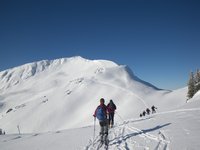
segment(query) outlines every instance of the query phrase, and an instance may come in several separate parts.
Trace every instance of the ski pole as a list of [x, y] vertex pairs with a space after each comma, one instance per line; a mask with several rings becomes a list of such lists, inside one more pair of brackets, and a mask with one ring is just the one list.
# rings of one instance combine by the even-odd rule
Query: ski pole
[[94, 126], [93, 139], [93, 145], [94, 145], [95, 133], [96, 120], [96, 117], [94, 117]]

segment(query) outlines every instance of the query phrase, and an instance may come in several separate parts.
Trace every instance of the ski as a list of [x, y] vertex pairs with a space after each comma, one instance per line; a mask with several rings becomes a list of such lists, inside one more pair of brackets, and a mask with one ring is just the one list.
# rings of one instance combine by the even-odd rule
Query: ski
[[104, 146], [104, 149], [107, 150], [108, 150], [109, 143], [108, 139]]
[[97, 148], [97, 150], [98, 150], [104, 145], [102, 144], [104, 143], [100, 142]]
[[99, 143], [97, 147], [97, 150], [103, 149], [108, 150], [109, 140], [107, 139], [104, 141], [99, 140]]

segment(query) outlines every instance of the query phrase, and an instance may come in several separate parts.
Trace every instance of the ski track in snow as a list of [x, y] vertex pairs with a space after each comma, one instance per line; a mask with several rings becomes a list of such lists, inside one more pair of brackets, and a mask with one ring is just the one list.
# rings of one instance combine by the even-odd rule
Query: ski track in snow
[[[136, 121], [141, 121], [139, 120], [135, 120], [123, 121], [123, 118], [120, 119], [124, 122], [123, 123], [119, 124], [113, 128], [110, 129], [108, 139], [109, 137], [109, 144], [108, 149], [117, 150], [124, 150], [141, 149], [148, 150], [152, 149], [153, 146], [155, 150], [169, 150], [170, 145], [170, 141], [163, 130], [159, 130], [158, 135], [147, 133], [152, 130], [157, 130], [165, 126], [167, 126], [171, 123], [163, 124], [165, 125], [156, 126], [155, 128], [146, 130], [141, 130], [133, 126], [130, 124]], [[84, 149], [85, 150], [103, 150], [107, 149], [103, 146], [100, 147], [100, 139], [99, 141], [100, 136], [98, 134], [93, 141], [92, 138], [89, 143]], [[195, 111], [199, 111], [200, 109], [200, 108], [193, 108], [191, 109], [182, 109], [169, 111], [157, 113], [153, 115], [156, 115], [172, 113], [180, 112]], [[152, 117], [148, 118], [145, 119], [151, 119]]]
[[[139, 129], [132, 126], [131, 125], [128, 121], [123, 123], [110, 129], [109, 130], [109, 137], [108, 135], [109, 140], [109, 144], [108, 149], [117, 150], [126, 150], [139, 149], [150, 150], [150, 148], [155, 147], [154, 150], [168, 150], [170, 142], [164, 132], [160, 130], [158, 134], [159, 135], [155, 135], [151, 134]], [[100, 146], [100, 139], [99, 141], [100, 136], [99, 135], [95, 137], [94, 142], [92, 139], [90, 140], [88, 145], [83, 149], [85, 150], [96, 150], [107, 149], [106, 147], [102, 146]]]
[[188, 111], [200, 111], [200, 108], [188, 108], [184, 109], [179, 109], [170, 111], [160, 112], [156, 114], [156, 115], [160, 114], [158, 115], [165, 114], [174, 113], [179, 112], [183, 112], [184, 113]]

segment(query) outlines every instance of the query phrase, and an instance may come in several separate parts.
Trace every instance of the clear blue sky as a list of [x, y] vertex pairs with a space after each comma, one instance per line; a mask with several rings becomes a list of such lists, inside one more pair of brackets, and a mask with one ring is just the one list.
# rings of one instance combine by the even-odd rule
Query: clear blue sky
[[69, 0], [44, 0], [0, 0], [0, 71], [27, 63], [40, 60], [76, 56], [78, 55], [88, 59], [107, 59], [123, 65], [128, 65], [138, 77], [162, 89], [176, 89], [186, 86], [190, 70], [193, 71], [200, 67], [200, 1], [198, 0], [109, 0]]

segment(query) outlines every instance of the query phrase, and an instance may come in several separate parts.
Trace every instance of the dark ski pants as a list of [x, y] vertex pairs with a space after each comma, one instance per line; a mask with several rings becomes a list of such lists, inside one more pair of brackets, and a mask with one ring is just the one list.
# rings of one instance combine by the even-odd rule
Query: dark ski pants
[[107, 119], [104, 121], [99, 121], [100, 127], [100, 132], [101, 140], [103, 141], [107, 138], [108, 134], [108, 123]]
[[114, 124], [114, 112], [110, 113], [109, 114], [109, 125], [113, 126]]

